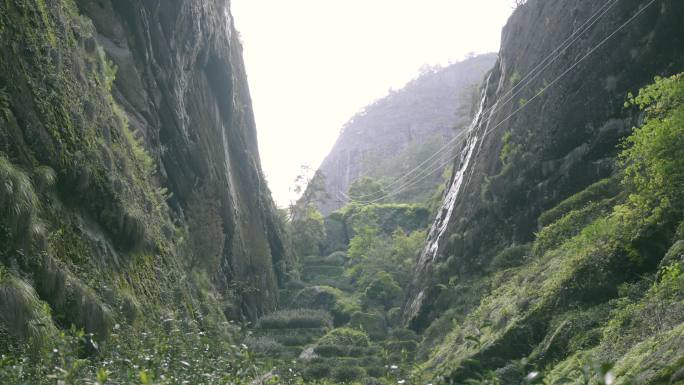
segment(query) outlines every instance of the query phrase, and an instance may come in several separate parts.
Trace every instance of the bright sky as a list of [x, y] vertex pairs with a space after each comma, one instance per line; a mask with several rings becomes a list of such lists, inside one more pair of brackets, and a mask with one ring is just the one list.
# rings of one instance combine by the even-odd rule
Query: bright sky
[[501, 29], [512, 10], [508, 0], [232, 0], [232, 12], [244, 46], [244, 57], [254, 107], [262, 165], [276, 203], [283, 207], [296, 198], [290, 190], [302, 164], [317, 168], [333, 145], [343, 124], [363, 107], [388, 93], [390, 88], [397, 89], [416, 76], [423, 65], [442, 65], [463, 59], [470, 52], [498, 52]]

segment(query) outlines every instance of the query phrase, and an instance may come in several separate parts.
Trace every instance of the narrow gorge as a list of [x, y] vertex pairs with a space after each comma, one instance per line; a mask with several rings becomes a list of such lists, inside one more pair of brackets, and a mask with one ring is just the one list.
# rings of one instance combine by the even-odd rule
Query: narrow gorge
[[[542, 384], [549, 385], [684, 384], [684, 25], [682, 0], [518, 0], [502, 32], [499, 53], [471, 54], [443, 66], [427, 67], [411, 81], [369, 104], [342, 126], [336, 143], [314, 174], [299, 178], [301, 195], [286, 208], [275, 204], [261, 162], [242, 40], [228, 0], [0, 0], [0, 384], [224, 384], [485, 385]], [[306, 104], [283, 100], [283, 105], [297, 105], [307, 115]]]

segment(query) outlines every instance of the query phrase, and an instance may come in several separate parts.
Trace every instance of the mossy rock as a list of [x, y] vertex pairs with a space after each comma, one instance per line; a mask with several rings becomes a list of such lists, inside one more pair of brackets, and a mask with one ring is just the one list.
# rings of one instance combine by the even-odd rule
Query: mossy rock
[[350, 327], [365, 331], [372, 340], [379, 340], [385, 338], [387, 334], [387, 326], [384, 318], [381, 314], [376, 314], [360, 312], [354, 312], [351, 316], [349, 323]]

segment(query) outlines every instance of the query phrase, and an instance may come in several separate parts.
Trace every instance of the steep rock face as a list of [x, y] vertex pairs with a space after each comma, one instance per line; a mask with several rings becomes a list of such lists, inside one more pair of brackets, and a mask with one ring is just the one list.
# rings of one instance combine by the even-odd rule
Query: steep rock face
[[[447, 141], [457, 135], [470, 119], [474, 94], [484, 75], [491, 67], [496, 59], [494, 53], [477, 56], [445, 67], [427, 71], [405, 87], [377, 101], [352, 118], [345, 126], [331, 151], [319, 168], [325, 177], [325, 187], [328, 197], [317, 204], [324, 216], [343, 206], [345, 202], [344, 196], [353, 182], [364, 175], [380, 180], [393, 180], [417, 166], [430, 156]], [[418, 184], [412, 184], [394, 198], [403, 201], [418, 202], [429, 197], [434, 187], [441, 183], [442, 168], [432, 171], [430, 177]], [[439, 161], [444, 162], [450, 154], [445, 154]], [[435, 169], [436, 161], [429, 169]]]
[[[406, 319], [414, 328], [423, 329], [448, 307], [445, 292], [436, 286], [453, 278], [464, 280], [483, 274], [489, 268], [493, 257], [507, 247], [531, 242], [538, 227], [537, 219], [541, 213], [568, 197], [613, 172], [617, 146], [639, 119], [623, 106], [627, 92], [634, 92], [651, 81], [654, 75], [669, 75], [684, 69], [683, 30], [678, 16], [684, 13], [683, 3], [675, 1], [657, 1], [637, 15], [646, 2], [631, 0], [612, 3], [607, 1], [542, 1], [530, 0], [513, 14], [504, 30], [499, 60], [485, 82], [480, 113], [474, 121], [450, 182], [443, 206], [430, 232], [427, 246], [418, 260], [412, 292], [406, 306]], [[608, 9], [588, 31], [576, 35], [577, 39], [567, 48], [556, 51], [558, 57], [547, 65], [541, 64], [542, 71], [527, 84], [527, 76], [593, 15]]]
[[[27, 309], [27, 323], [16, 327], [0, 321], [0, 332], [24, 337], [26, 325], [45, 315], [61, 328], [73, 324], [104, 339], [114, 325], [143, 323], [170, 315], [216, 326], [227, 318], [254, 318], [275, 308], [278, 284], [285, 279], [290, 262], [274, 207], [260, 169], [254, 123], [239, 42], [226, 1], [49, 1], [19, 0], [0, 4], [0, 177], [5, 188], [0, 197], [0, 285], [19, 299], [0, 304], [4, 312]], [[51, 314], [45, 314], [42, 300], [50, 306]], [[48, 329], [52, 322], [40, 321]]]
[[195, 195], [205, 192], [203, 199], [217, 199], [224, 234], [224, 248], [220, 276], [223, 287], [238, 284], [245, 287], [244, 310], [252, 317], [274, 306], [278, 275], [282, 279], [288, 262], [273, 204], [261, 170], [252, 108], [242, 57], [242, 49], [234, 27], [228, 1], [176, 1], [172, 3], [160, 1], [100, 1], [78, 0], [79, 8], [94, 21], [97, 32], [97, 40], [118, 67], [120, 72], [115, 83], [115, 95], [130, 117], [130, 125], [142, 133], [146, 143], [160, 165], [161, 181], [174, 194], [169, 203], [178, 211], [191, 215], [188, 211]]

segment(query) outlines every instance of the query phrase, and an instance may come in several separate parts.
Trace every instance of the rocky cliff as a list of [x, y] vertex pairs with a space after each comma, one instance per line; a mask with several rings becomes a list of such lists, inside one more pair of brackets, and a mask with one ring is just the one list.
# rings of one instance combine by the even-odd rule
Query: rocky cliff
[[[318, 169], [325, 177], [325, 187], [328, 197], [317, 204], [324, 216], [343, 206], [351, 184], [360, 177], [367, 176], [379, 181], [392, 181], [419, 165], [463, 129], [470, 120], [476, 93], [486, 71], [490, 70], [496, 58], [493, 53], [474, 57], [442, 68], [429, 69], [404, 87], [373, 103], [351, 119], [343, 128], [333, 148]], [[430, 197], [442, 180], [443, 168], [439, 168], [423, 183], [407, 188], [395, 197], [399, 202], [421, 202]], [[451, 153], [438, 159], [443, 163]]]
[[0, 159], [3, 190], [0, 205], [3, 211], [0, 285], [10, 294], [0, 299], [2, 314], [24, 314], [20, 317], [0, 317], [1, 329], [15, 337], [32, 333], [26, 323], [44, 316], [40, 303], [48, 303], [51, 316], [43, 327], [75, 325], [104, 338], [115, 324], [143, 323], [163, 314], [176, 313], [202, 323], [242, 317], [253, 319], [275, 307], [278, 286], [285, 278], [290, 262], [269, 192], [261, 171], [251, 104], [239, 43], [227, 1], [161, 1], [19, 0], [0, 3], [0, 95], [2, 114], [0, 121]]
[[[542, 236], [565, 226], [577, 226], [560, 237], [568, 240], [602, 211], [585, 205], [596, 201], [611, 207], [621, 197], [616, 157], [622, 139], [643, 121], [640, 112], [624, 107], [626, 95], [653, 81], [653, 76], [669, 76], [684, 69], [683, 31], [680, 19], [684, 4], [676, 1], [529, 1], [515, 11], [502, 33], [502, 43], [498, 61], [484, 83], [480, 110], [462, 147], [441, 210], [428, 237], [428, 243], [417, 263], [412, 293], [406, 305], [406, 320], [416, 330], [427, 330], [427, 339], [436, 338], [437, 328], [452, 330], [426, 366], [433, 377], [437, 373], [456, 381], [496, 368], [498, 374], [512, 373], [515, 359], [543, 366], [562, 360], [576, 352], [596, 346], [602, 340], [567, 343], [570, 338], [588, 330], [573, 330], [590, 311], [611, 311], [591, 307], [619, 296], [617, 287], [626, 281], [633, 282], [638, 274], [652, 274], [673, 240], [670, 226], [643, 232], [626, 242], [634, 249], [606, 252], [544, 245]], [[638, 266], [627, 262], [629, 254], [644, 259]], [[592, 328], [606, 321], [593, 318]], [[632, 370], [647, 364], [632, 362]], [[606, 350], [607, 340], [594, 353]], [[534, 367], [516, 362], [522, 370]], [[565, 222], [553, 224], [566, 213]], [[597, 260], [580, 259], [589, 254]], [[616, 350], [611, 359], [620, 359]]]

